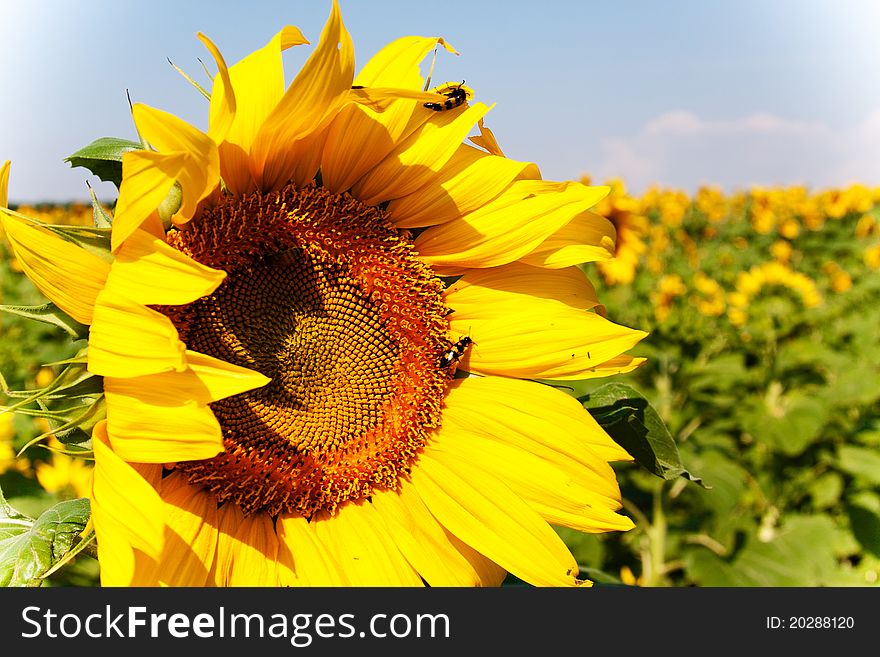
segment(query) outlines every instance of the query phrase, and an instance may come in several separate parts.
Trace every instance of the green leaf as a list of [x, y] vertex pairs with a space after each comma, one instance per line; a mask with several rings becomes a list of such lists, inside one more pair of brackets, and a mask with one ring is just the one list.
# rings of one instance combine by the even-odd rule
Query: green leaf
[[763, 399], [751, 400], [744, 412], [743, 427], [749, 434], [775, 451], [779, 451], [788, 456], [798, 456], [809, 446], [823, 437], [822, 431], [829, 417], [829, 409], [821, 398], [797, 390], [788, 394], [781, 394], [781, 385], [772, 385]]
[[738, 575], [736, 569], [721, 557], [707, 549], [698, 548], [687, 551], [686, 558], [687, 572], [701, 587], [723, 587], [744, 586], [748, 584]]
[[122, 179], [122, 155], [126, 152], [136, 150], [142, 150], [142, 144], [123, 139], [110, 137], [102, 137], [64, 159], [74, 167], [82, 167], [87, 169], [103, 181], [114, 183], [118, 189]]
[[842, 446], [837, 450], [838, 464], [840, 469], [871, 484], [880, 485], [880, 455], [876, 450], [852, 446]]
[[830, 403], [845, 406], [850, 406], [862, 404], [866, 405], [871, 404], [880, 399], [880, 380], [876, 366], [871, 359], [867, 358], [867, 362], [850, 364], [831, 382], [825, 395]]
[[683, 467], [678, 449], [672, 436], [656, 411], [640, 393], [630, 386], [618, 383], [611, 383], [602, 386], [578, 399], [610, 436], [629, 453], [640, 465], [659, 477], [668, 480], [682, 477], [702, 487], [707, 488], [700, 478], [693, 475]]
[[855, 503], [847, 506], [847, 510], [853, 534], [861, 546], [868, 552], [880, 558], [880, 515], [875, 505]]
[[43, 512], [35, 521], [16, 512], [0, 496], [0, 587], [40, 586], [43, 582], [42, 577], [74, 546], [87, 523], [89, 515], [89, 502], [86, 498], [61, 502]]
[[792, 586], [825, 586], [834, 576], [837, 570], [837, 563], [834, 554], [834, 539], [837, 529], [832, 519], [826, 516], [790, 516], [771, 538], [762, 540], [756, 535], [750, 535], [742, 549], [731, 559], [725, 559], [704, 548], [695, 548], [688, 552], [686, 560], [688, 570], [698, 584], [705, 586], [771, 587]]
[[88, 334], [89, 327], [78, 322], [65, 313], [52, 302], [38, 306], [0, 305], [1, 311], [53, 325], [61, 328], [76, 340], [85, 338]]
[[701, 473], [707, 477], [712, 483], [711, 492], [694, 488], [694, 493], [705, 506], [713, 511], [716, 518], [723, 518], [732, 512], [740, 501], [746, 489], [749, 473], [742, 468], [737, 461], [726, 456], [721, 452], [714, 450], [707, 450], [694, 456], [694, 462], [699, 468]]
[[825, 509], [831, 507], [838, 502], [843, 491], [844, 487], [844, 481], [842, 476], [838, 472], [831, 471], [823, 474], [813, 480], [809, 487], [810, 494], [813, 499], [813, 506], [818, 509]]

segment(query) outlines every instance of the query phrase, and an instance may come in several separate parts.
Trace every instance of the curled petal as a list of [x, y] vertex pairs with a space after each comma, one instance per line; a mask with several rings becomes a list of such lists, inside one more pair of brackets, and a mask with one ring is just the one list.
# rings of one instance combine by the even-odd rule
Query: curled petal
[[173, 115], [141, 104], [135, 104], [132, 110], [134, 120], [142, 137], [161, 153], [168, 155], [178, 153], [185, 155], [177, 177], [183, 192], [181, 205], [174, 218], [176, 223], [184, 223], [194, 216], [200, 201], [213, 192], [219, 183], [220, 175], [220, 164], [217, 146], [211, 138], [189, 124]]
[[132, 151], [122, 154], [123, 177], [116, 206], [111, 237], [111, 247], [114, 252], [118, 250], [121, 244], [152, 217], [188, 164], [189, 156], [185, 153], [164, 154], [148, 151]]
[[616, 231], [613, 222], [595, 213], [587, 211], [580, 214], [552, 234], [530, 253], [520, 259], [527, 264], [554, 269], [595, 261], [606, 261], [612, 259], [615, 254]]
[[398, 87], [404, 89], [423, 89], [424, 83], [418, 65], [432, 49], [441, 45], [450, 53], [458, 55], [457, 51], [441, 37], [425, 37], [411, 36], [397, 39], [386, 46], [370, 59], [360, 72], [355, 80], [356, 85], [368, 87]]

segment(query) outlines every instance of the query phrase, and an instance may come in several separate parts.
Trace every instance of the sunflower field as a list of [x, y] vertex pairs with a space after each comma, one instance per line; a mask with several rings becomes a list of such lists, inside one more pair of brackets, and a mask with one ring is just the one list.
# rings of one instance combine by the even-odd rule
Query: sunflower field
[[877, 586], [880, 561], [880, 359], [880, 189], [858, 185], [815, 192], [802, 187], [756, 188], [729, 195], [708, 186], [691, 195], [679, 190], [653, 188], [637, 198], [628, 194], [623, 181], [611, 181], [613, 192], [595, 211], [611, 218], [618, 230], [617, 259], [588, 268], [612, 317], [651, 333], [633, 352], [648, 358], [642, 368], [615, 378], [645, 394], [674, 437], [684, 464], [706, 486], [697, 486], [683, 478], [664, 482], [628, 465], [620, 471], [625, 506], [636, 519], [636, 529], [607, 541], [593, 537], [578, 545], [580, 561], [599, 566], [628, 584], [651, 586]]
[[[708, 186], [691, 195], [681, 190], [654, 188], [639, 196], [628, 194], [623, 181], [613, 180], [611, 194], [593, 210], [613, 221], [618, 233], [615, 259], [583, 266], [597, 288], [609, 315], [626, 325], [642, 327], [651, 334], [632, 351], [648, 360], [633, 372], [612, 377], [606, 386], [627, 385], [643, 396], [667, 427], [679, 453], [657, 457], [654, 472], [635, 464], [616, 465], [626, 512], [636, 523], [629, 532], [587, 535], [558, 528], [582, 569], [597, 584], [643, 586], [874, 586], [880, 569], [880, 332], [880, 189], [861, 186], [815, 191], [801, 187], [755, 188], [729, 195]], [[65, 454], [62, 444], [46, 436], [47, 421], [9, 412], [0, 416], [0, 488], [19, 510], [34, 516], [57, 502], [87, 497], [92, 466]], [[54, 378], [60, 366], [46, 366], [74, 355], [62, 331], [15, 315], [1, 314], [0, 360], [6, 389], [41, 388]], [[33, 305], [44, 302], [4, 244], [0, 261], [2, 304]], [[94, 209], [87, 204], [41, 205], [14, 208], [46, 223], [92, 226]], [[47, 579], [53, 585], [97, 585], [98, 569], [96, 559], [84, 554]], [[583, 398], [601, 396], [602, 387], [592, 380], [562, 385], [570, 394]]]
[[100, 137], [64, 158], [72, 167], [116, 186], [117, 198], [83, 204], [16, 205], [11, 160], [0, 161], [0, 586], [143, 587], [585, 587], [874, 587], [880, 566], [880, 189], [755, 188], [729, 194], [705, 186], [694, 193], [658, 188], [630, 196], [623, 181], [544, 180], [537, 163], [507, 157], [484, 117], [490, 109], [465, 82], [432, 82], [437, 55], [459, 54], [440, 36], [399, 36], [356, 67], [354, 41], [334, 0], [319, 39], [288, 86], [282, 52], [312, 43], [291, 24], [233, 64], [206, 34], [196, 35], [211, 57], [198, 81], [172, 63], [205, 102], [203, 128], [144, 101], [129, 104], [134, 135]]

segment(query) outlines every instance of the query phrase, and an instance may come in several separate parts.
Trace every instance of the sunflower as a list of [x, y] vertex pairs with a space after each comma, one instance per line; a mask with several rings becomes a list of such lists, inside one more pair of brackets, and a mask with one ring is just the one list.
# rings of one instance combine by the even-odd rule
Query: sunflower
[[[646, 334], [614, 324], [596, 313], [596, 293], [577, 265], [613, 256], [614, 226], [589, 210], [608, 188], [542, 180], [535, 164], [505, 159], [482, 119], [490, 107], [427, 89], [418, 65], [434, 49], [455, 50], [440, 37], [406, 37], [390, 43], [354, 75], [353, 47], [335, 2], [318, 44], [288, 89], [284, 87], [281, 51], [308, 42], [297, 28], [286, 26], [262, 48], [230, 67], [211, 40], [199, 35], [216, 62], [206, 134], [167, 112], [135, 104], [132, 118], [148, 148], [124, 154], [119, 195], [107, 249], [82, 248], [10, 211], [2, 219], [9, 240], [27, 275], [56, 305], [88, 328], [88, 370], [102, 378], [107, 417], [91, 434], [95, 461], [91, 500], [103, 585], [498, 585], [508, 572], [533, 585], [580, 585], [577, 563], [552, 526], [591, 532], [628, 530], [611, 461], [630, 460], [575, 399], [546, 382], [576, 380], [630, 371], [642, 361], [624, 354]], [[476, 125], [481, 135], [464, 142]]]
[[627, 285], [633, 282], [642, 256], [647, 250], [644, 238], [648, 232], [647, 218], [640, 213], [640, 203], [638, 199], [629, 196], [622, 180], [614, 179], [609, 181], [610, 193], [594, 208], [594, 212], [612, 222], [616, 234], [614, 258], [610, 260], [601, 260], [596, 264], [600, 274], [607, 285]]

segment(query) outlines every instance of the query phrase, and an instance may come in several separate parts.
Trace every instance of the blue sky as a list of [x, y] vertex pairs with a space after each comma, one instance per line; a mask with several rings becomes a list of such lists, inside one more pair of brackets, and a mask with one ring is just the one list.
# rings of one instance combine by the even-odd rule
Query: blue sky
[[[653, 183], [694, 191], [699, 184], [716, 184], [728, 190], [754, 185], [806, 184], [815, 189], [857, 182], [880, 186], [880, 3], [870, 0], [611, 1], [543, 2], [340, 0], [345, 22], [353, 37], [358, 65], [391, 39], [411, 34], [444, 36], [462, 55], [439, 56], [434, 80], [466, 80], [483, 102], [498, 103], [486, 118], [508, 156], [537, 163], [546, 179], [572, 179], [588, 172], [596, 181], [621, 176], [636, 193]], [[62, 162], [62, 158], [99, 136], [134, 137], [125, 96], [175, 113], [205, 129], [207, 103], [170, 67], [166, 57], [195, 75], [202, 73], [197, 58], [211, 61], [194, 33], [208, 33], [231, 63], [262, 45], [284, 24], [295, 24], [315, 42], [329, 11], [330, 0], [216, 1], [0, 0], [0, 161], [11, 158], [10, 202], [85, 200], [88, 179], [105, 201], [113, 199], [115, 189]], [[309, 53], [309, 46], [284, 53], [289, 80]]]

